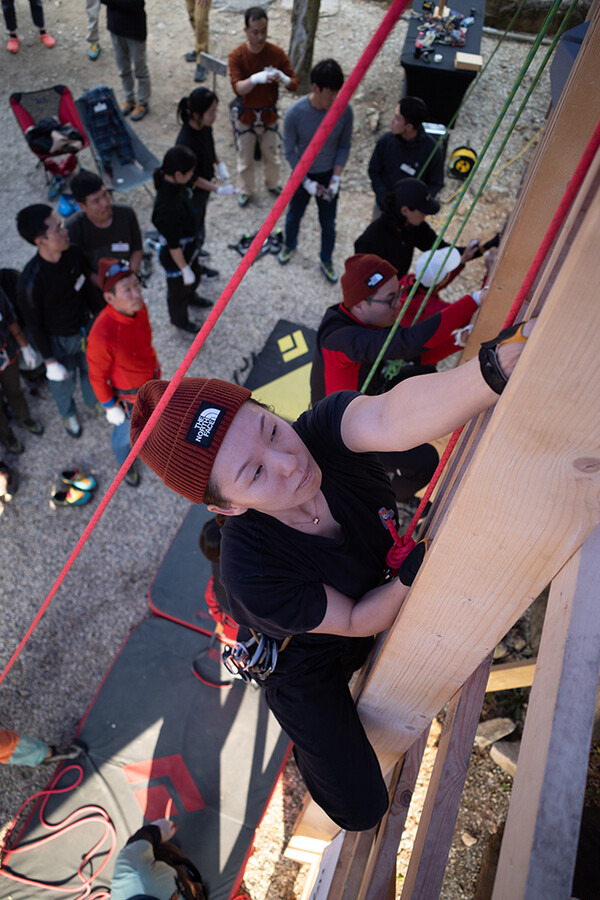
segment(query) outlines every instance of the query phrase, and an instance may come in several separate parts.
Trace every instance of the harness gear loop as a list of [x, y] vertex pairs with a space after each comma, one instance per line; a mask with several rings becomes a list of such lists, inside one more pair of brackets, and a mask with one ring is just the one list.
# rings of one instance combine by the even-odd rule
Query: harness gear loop
[[291, 636], [286, 637], [278, 649], [276, 640], [259, 633], [251, 628], [251, 638], [245, 642], [238, 641], [232, 646], [228, 646], [223, 649], [221, 655], [221, 660], [226, 669], [232, 674], [241, 677], [245, 683], [249, 683], [252, 678], [263, 681], [275, 670], [279, 654], [285, 649], [291, 640]]

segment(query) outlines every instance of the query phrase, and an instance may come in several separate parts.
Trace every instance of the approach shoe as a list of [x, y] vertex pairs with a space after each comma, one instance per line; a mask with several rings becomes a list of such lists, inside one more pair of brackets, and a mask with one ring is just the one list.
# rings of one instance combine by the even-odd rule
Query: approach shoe
[[51, 508], [71, 506], [81, 506], [86, 504], [91, 500], [93, 496], [91, 492], [79, 490], [73, 487], [66, 488], [68, 489], [55, 490], [50, 499]]
[[130, 117], [132, 121], [138, 121], [142, 119], [147, 115], [149, 111], [149, 107], [147, 103], [137, 103], [131, 112]]
[[85, 491], [89, 492], [95, 490], [97, 486], [97, 481], [92, 475], [88, 475], [78, 468], [73, 470], [65, 470], [60, 473], [60, 478], [63, 484], [81, 491]]
[[82, 748], [75, 745], [50, 745], [50, 755], [43, 760], [41, 764], [51, 765], [64, 760], [72, 760], [77, 758], [83, 753]]
[[124, 100], [121, 104], [120, 109], [122, 114], [126, 117], [134, 110], [136, 105], [133, 101], [129, 100]]
[[191, 298], [188, 302], [190, 306], [198, 308], [203, 308], [205, 309], [213, 307], [213, 301], [198, 294], [194, 293]]
[[6, 438], [2, 442], [8, 451], [16, 455], [24, 452], [24, 446], [22, 443], [10, 429]]
[[196, 62], [196, 52], [197, 51], [194, 50], [184, 53], [184, 58], [187, 62], [192, 63]]
[[250, 198], [249, 194], [243, 191], [238, 194], [238, 205], [243, 208], [247, 206], [249, 202]]
[[198, 333], [201, 327], [190, 321], [188, 322], [181, 326], [177, 326], [182, 330], [186, 332], [194, 335]]
[[20, 43], [20, 38], [15, 35], [10, 35], [6, 48], [8, 52], [15, 54], [19, 51]]
[[101, 48], [99, 44], [89, 44], [88, 55], [89, 59], [93, 61], [97, 60], [101, 52]]
[[74, 438], [79, 438], [82, 432], [81, 426], [78, 419], [76, 415], [73, 415], [63, 419], [64, 426], [68, 434]]
[[41, 436], [44, 432], [44, 428], [38, 421], [28, 418], [18, 423], [29, 432], [34, 435]]
[[295, 252], [295, 248], [289, 248], [284, 245], [278, 254], [278, 259], [280, 264], [285, 265], [289, 262]]
[[198, 64], [195, 71], [194, 80], [196, 82], [201, 83], [205, 81], [208, 75], [207, 69], [202, 65]]
[[134, 487], [138, 487], [140, 483], [141, 479], [139, 471], [137, 469], [135, 461], [126, 472], [124, 477], [124, 481], [130, 486]]
[[320, 266], [321, 270], [329, 282], [333, 284], [337, 283], [339, 279], [339, 275], [338, 274], [333, 267], [332, 263], [325, 263], [322, 261], [320, 261]]
[[202, 265], [200, 268], [200, 271], [202, 280], [207, 281], [214, 280], [219, 277], [219, 271], [210, 267]]
[[45, 31], [39, 33], [39, 38], [46, 48], [53, 48], [56, 43], [55, 39], [48, 33]]

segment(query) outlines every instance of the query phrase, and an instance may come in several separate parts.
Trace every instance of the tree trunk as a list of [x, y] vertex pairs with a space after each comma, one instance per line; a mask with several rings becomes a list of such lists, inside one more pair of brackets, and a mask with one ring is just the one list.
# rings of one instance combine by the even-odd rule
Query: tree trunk
[[314, 40], [318, 22], [320, 0], [294, 0], [292, 15], [292, 28], [289, 52], [291, 64], [299, 79], [299, 93], [307, 93], [310, 89], [310, 73], [312, 62]]

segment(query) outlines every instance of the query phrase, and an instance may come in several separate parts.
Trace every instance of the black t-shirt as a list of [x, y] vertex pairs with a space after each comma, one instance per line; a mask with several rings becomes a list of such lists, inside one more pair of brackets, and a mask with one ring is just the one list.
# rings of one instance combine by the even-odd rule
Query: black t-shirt
[[251, 510], [239, 517], [229, 518], [222, 530], [221, 557], [221, 579], [227, 591], [233, 618], [241, 625], [251, 627], [278, 640], [294, 634], [293, 639], [280, 657], [276, 671], [268, 680], [269, 685], [293, 669], [314, 665], [317, 657], [323, 654], [342, 654], [349, 639], [334, 635], [306, 633], [319, 625], [326, 612], [325, 584], [356, 600], [380, 583], [386, 569], [385, 556], [393, 541], [378, 514], [381, 508], [396, 510], [395, 499], [390, 483], [375, 454], [359, 454], [348, 451], [341, 438], [341, 421], [347, 406], [359, 393], [343, 391], [327, 397], [301, 416], [294, 426], [322, 471], [322, 489], [334, 518], [341, 526], [343, 535], [340, 540], [307, 534], [285, 525], [273, 517]]
[[212, 130], [211, 126], [205, 126], [198, 130], [186, 123], [181, 128], [175, 144], [186, 146], [196, 154], [197, 162], [195, 173], [195, 178], [201, 177], [209, 181], [213, 180], [216, 155]]
[[194, 252], [196, 228], [195, 216], [190, 197], [192, 192], [187, 185], [177, 185], [165, 180], [158, 189], [154, 204], [152, 221], [162, 237], [166, 242], [166, 246], [162, 247], [159, 258], [161, 263], [167, 271], [177, 271], [178, 268], [174, 262], [167, 248], [182, 248], [186, 262], [190, 260]]
[[72, 245], [77, 247], [82, 251], [90, 271], [97, 273], [99, 260], [104, 257], [113, 257], [130, 260], [132, 253], [142, 249], [141, 235], [136, 215], [132, 208], [128, 206], [113, 206], [112, 224], [106, 228], [100, 228], [94, 225], [82, 211], [71, 220], [68, 225], [68, 231]]
[[[426, 221], [418, 226], [411, 226], [407, 224], [399, 227], [396, 220], [385, 213], [370, 224], [355, 242], [354, 247], [355, 253], [370, 253], [375, 254], [391, 263], [397, 270], [398, 279], [407, 274], [410, 268], [415, 247], [423, 251], [431, 249], [436, 238], [436, 234]], [[448, 246], [446, 242], [442, 240], [440, 247]]]

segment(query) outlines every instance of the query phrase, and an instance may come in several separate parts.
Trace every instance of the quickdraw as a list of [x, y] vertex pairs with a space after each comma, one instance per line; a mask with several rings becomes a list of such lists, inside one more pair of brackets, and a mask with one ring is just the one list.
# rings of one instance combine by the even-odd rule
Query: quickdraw
[[221, 654], [222, 663], [231, 674], [241, 677], [244, 682], [249, 683], [253, 678], [263, 682], [275, 669], [279, 654], [285, 649], [291, 640], [291, 636], [286, 637], [279, 648], [275, 640], [250, 629], [252, 636], [247, 642], [237, 641], [234, 645], [225, 647]]

